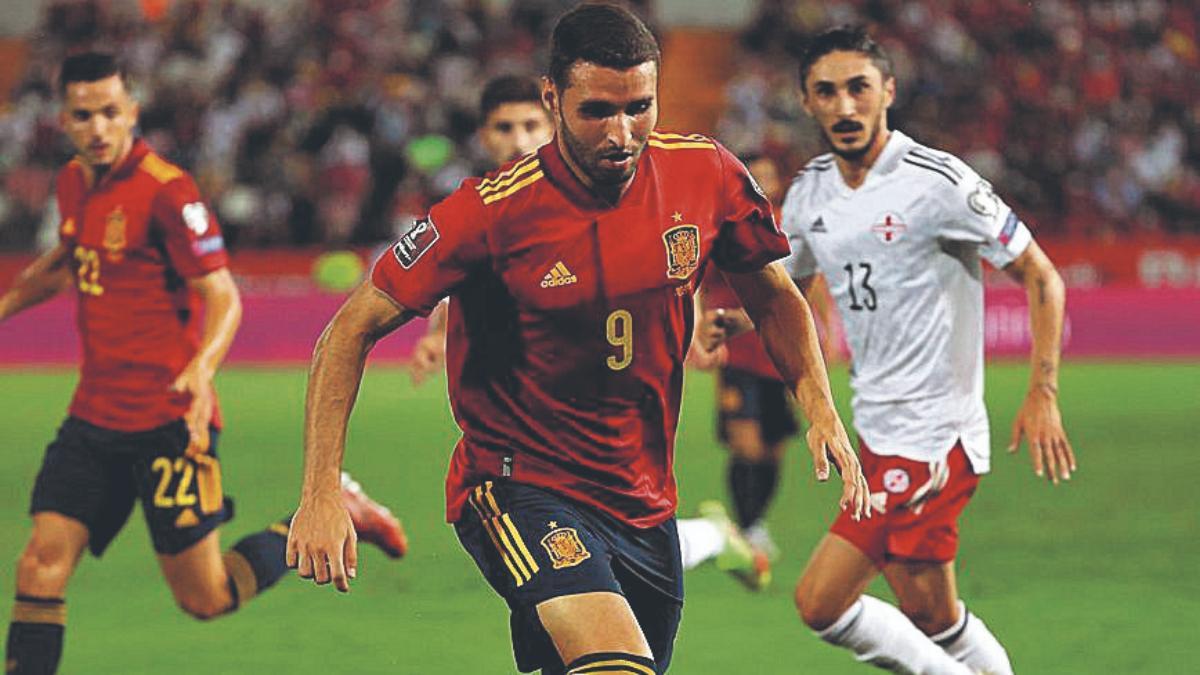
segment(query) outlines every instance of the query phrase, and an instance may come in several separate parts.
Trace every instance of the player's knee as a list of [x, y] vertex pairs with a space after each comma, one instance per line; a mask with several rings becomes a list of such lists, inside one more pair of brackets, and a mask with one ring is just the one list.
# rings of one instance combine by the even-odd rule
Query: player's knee
[[208, 621], [219, 617], [231, 610], [231, 604], [227, 598], [204, 594], [176, 594], [176, 601], [181, 610], [193, 618], [202, 621]]
[[29, 544], [18, 559], [17, 568], [17, 584], [19, 593], [41, 596], [58, 596], [64, 591], [72, 571], [74, 562], [64, 548], [34, 541]]
[[566, 675], [598, 672], [634, 675], [644, 675], [648, 672], [657, 672], [657, 667], [653, 658], [624, 652], [596, 652], [579, 657], [566, 666]]
[[814, 583], [807, 583], [803, 577], [796, 587], [794, 598], [796, 608], [803, 622], [811, 629], [815, 631], [823, 630], [836, 622], [846, 608], [836, 606], [829, 598], [817, 593]]
[[764, 461], [770, 458], [768, 449], [754, 423], [744, 421], [740, 424], [730, 422], [727, 443], [732, 457], [738, 460], [755, 463]]

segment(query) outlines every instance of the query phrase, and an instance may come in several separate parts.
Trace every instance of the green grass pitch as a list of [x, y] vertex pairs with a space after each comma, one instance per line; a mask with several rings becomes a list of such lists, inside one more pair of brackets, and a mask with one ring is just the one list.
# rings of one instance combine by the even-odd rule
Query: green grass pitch
[[[1061, 381], [1063, 413], [1081, 463], [1075, 481], [1056, 489], [1033, 478], [1027, 457], [995, 456], [994, 468], [965, 514], [959, 570], [962, 595], [1008, 647], [1018, 673], [1196, 673], [1200, 616], [1200, 456], [1195, 439], [1200, 410], [1200, 364], [1083, 364], [1067, 364]], [[235, 673], [511, 673], [506, 608], [485, 584], [442, 519], [442, 478], [456, 436], [441, 380], [414, 389], [396, 367], [375, 367], [366, 380], [352, 425], [346, 464], [373, 495], [401, 513], [412, 540], [410, 558], [395, 564], [373, 550], [364, 550], [353, 592], [344, 596], [290, 578], [231, 617], [201, 625], [176, 610], [154, 562], [141, 515], [135, 515], [103, 560], [85, 558], [68, 591], [69, 621], [62, 673], [160, 673], [208, 675]], [[672, 672], [686, 675], [730, 672], [827, 674], [872, 672], [804, 630], [791, 607], [791, 588], [810, 550], [830, 521], [837, 488], [814, 483], [807, 454], [795, 445], [769, 522], [785, 553], [769, 592], [753, 596], [713, 568], [688, 573], [686, 605]], [[223, 530], [226, 545], [294, 508], [300, 479], [303, 370], [229, 369], [218, 380], [228, 426], [221, 443], [226, 489], [237, 498], [237, 518]], [[27, 497], [45, 445], [60, 421], [74, 381], [73, 373], [9, 371], [0, 374], [0, 428], [4, 429], [0, 477], [0, 588], [13, 589], [13, 563], [28, 533]], [[691, 374], [677, 453], [684, 515], [704, 499], [723, 495], [724, 454], [712, 440], [712, 378]], [[995, 447], [1002, 448], [1025, 385], [1026, 367], [1001, 363], [987, 369]], [[845, 371], [833, 372], [838, 399], [848, 399]]]

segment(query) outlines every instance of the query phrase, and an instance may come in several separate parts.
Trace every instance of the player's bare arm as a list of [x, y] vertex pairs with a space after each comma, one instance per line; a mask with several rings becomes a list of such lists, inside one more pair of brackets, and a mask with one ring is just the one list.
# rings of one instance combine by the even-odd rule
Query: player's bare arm
[[191, 394], [191, 402], [184, 418], [190, 434], [189, 454], [206, 453], [210, 444], [209, 429], [214, 407], [213, 378], [230, 347], [240, 325], [242, 316], [242, 305], [239, 291], [228, 268], [222, 268], [190, 280], [187, 285], [203, 299], [205, 311], [204, 326], [199, 350], [171, 385], [175, 392], [185, 392]]
[[1025, 287], [1027, 293], [1032, 339], [1030, 384], [1028, 392], [1013, 424], [1009, 452], [1016, 452], [1023, 437], [1027, 439], [1035, 473], [1040, 477], [1048, 473], [1049, 478], [1056, 486], [1060, 480], [1068, 480], [1077, 467], [1074, 452], [1063, 427], [1058, 401], [1058, 378], [1065, 307], [1065, 286], [1055, 267], [1036, 242], [1031, 242], [1026, 250], [1004, 269], [1006, 273]]
[[806, 302], [780, 263], [772, 263], [761, 270], [745, 274], [726, 274], [730, 285], [738, 296], [778, 371], [794, 394], [810, 424], [806, 437], [819, 481], [829, 478], [828, 457], [832, 457], [840, 471], [844, 486], [840, 504], [843, 510], [851, 508], [856, 519], [865, 514], [870, 517], [868, 487], [856, 454], [852, 448], [834, 404], [813, 318]]
[[348, 422], [362, 378], [367, 357], [376, 342], [412, 318], [415, 314], [399, 306], [367, 281], [353, 292], [328, 325], [317, 341], [310, 370], [305, 409], [305, 449], [304, 476], [300, 504], [292, 521], [286, 551], [286, 565], [297, 570], [300, 577], [313, 579], [319, 586], [333, 582], [340, 592], [349, 591], [349, 579], [356, 577], [357, 557], [355, 530], [341, 498], [341, 466]]
[[65, 244], [60, 243], [52, 249], [41, 255], [18, 275], [13, 284], [0, 298], [0, 322], [24, 310], [48, 300], [71, 284], [70, 252]]
[[443, 301], [437, 305], [429, 316], [426, 334], [420, 337], [414, 346], [409, 365], [409, 374], [413, 383], [419, 385], [431, 374], [443, 365], [445, 361], [448, 301]]
[[[727, 357], [727, 351], [722, 344], [725, 338], [721, 322], [706, 318], [706, 293], [702, 284], [700, 288], [693, 296], [694, 314], [698, 318], [688, 353], [688, 362], [701, 370], [711, 370], [723, 365]], [[711, 310], [713, 318], [724, 313], [723, 309]]]

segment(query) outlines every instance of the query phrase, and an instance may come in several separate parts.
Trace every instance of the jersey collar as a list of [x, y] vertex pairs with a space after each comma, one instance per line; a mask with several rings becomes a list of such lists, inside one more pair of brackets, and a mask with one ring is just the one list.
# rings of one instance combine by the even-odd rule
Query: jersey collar
[[539, 148], [538, 153], [540, 163], [547, 178], [575, 204], [581, 208], [599, 210], [605, 210], [614, 208], [627, 199], [636, 187], [645, 168], [643, 164], [650, 148], [646, 147], [638, 161], [638, 166], [631, 184], [617, 203], [611, 203], [597, 196], [582, 183], [567, 164], [560, 152], [557, 134], [552, 140]]
[[127, 155], [119, 164], [108, 171], [101, 179], [90, 187], [94, 190], [111, 182], [125, 178], [133, 172], [145, 156], [150, 153], [151, 149], [147, 143], [141, 138], [135, 138]]
[[884, 148], [869, 169], [863, 182], [857, 189], [853, 189], [848, 186], [840, 170], [835, 170], [835, 173], [839, 191], [842, 196], [848, 196], [865, 187], [871, 182], [874, 176], [890, 173], [897, 166], [899, 161], [913, 144], [912, 139], [900, 131], [892, 128]]

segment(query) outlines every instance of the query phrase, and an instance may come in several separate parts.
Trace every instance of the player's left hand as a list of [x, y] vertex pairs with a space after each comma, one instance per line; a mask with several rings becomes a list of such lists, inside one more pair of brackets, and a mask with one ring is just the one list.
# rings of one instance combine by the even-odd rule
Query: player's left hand
[[1042, 388], [1034, 388], [1029, 391], [1014, 421], [1008, 453], [1016, 453], [1023, 437], [1027, 440], [1036, 476], [1041, 477], [1048, 473], [1052, 483], [1056, 485], [1062, 480], [1070, 480], [1072, 471], [1076, 471], [1076, 461], [1073, 449], [1065, 433], [1055, 392]]
[[176, 379], [171, 386], [171, 391], [190, 394], [191, 402], [184, 416], [189, 433], [189, 441], [188, 454], [202, 454], [208, 451], [210, 443], [209, 428], [214, 411], [213, 373], [196, 361], [192, 361]]
[[838, 504], [842, 510], [852, 509], [852, 518], [857, 521], [864, 516], [871, 518], [870, 492], [857, 455], [853, 449], [843, 425], [835, 413], [825, 420], [812, 422], [806, 434], [806, 441], [812, 455], [818, 481], [824, 482], [829, 479], [831, 459], [843, 480], [843, 492]]
[[338, 492], [312, 494], [302, 498], [300, 505], [292, 519], [285, 551], [285, 562], [288, 567], [295, 569], [301, 578], [311, 579], [318, 585], [325, 585], [332, 582], [337, 590], [344, 593], [350, 590], [349, 581], [357, 576], [357, 536], [350, 516]]

